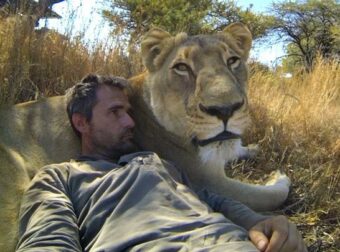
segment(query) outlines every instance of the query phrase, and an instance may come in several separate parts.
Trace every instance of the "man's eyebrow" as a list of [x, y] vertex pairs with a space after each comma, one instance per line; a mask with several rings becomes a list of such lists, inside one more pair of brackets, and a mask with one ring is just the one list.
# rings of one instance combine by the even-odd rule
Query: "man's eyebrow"
[[115, 109], [122, 109], [125, 107], [121, 104], [114, 104], [110, 105], [108, 109], [110, 110]]
[[109, 110], [116, 109], [124, 109], [129, 110], [131, 109], [131, 105], [117, 104], [113, 104], [108, 108]]

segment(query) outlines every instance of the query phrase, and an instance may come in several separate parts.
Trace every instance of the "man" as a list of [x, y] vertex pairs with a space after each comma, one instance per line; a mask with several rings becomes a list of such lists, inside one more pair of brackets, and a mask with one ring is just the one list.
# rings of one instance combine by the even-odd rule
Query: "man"
[[130, 106], [124, 90], [127, 81], [122, 79], [89, 75], [69, 91], [67, 110], [73, 129], [81, 137], [82, 156], [68, 163], [50, 165], [42, 169], [33, 180], [23, 199], [20, 214], [19, 240], [16, 251], [175, 251], [264, 251], [268, 252], [285, 251], [307, 251], [302, 240], [294, 225], [290, 223], [283, 217], [267, 217], [257, 214], [242, 204], [210, 193], [205, 190], [195, 193], [188, 187], [189, 183], [170, 163], [160, 159], [156, 154], [148, 152], [137, 152], [132, 142], [134, 123], [129, 114]]

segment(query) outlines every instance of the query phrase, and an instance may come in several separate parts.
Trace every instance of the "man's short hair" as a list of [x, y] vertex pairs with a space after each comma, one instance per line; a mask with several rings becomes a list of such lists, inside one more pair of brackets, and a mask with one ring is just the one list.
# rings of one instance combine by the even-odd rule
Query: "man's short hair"
[[127, 86], [127, 80], [123, 78], [119, 77], [107, 76], [103, 76], [92, 74], [90, 74], [85, 77], [78, 83], [73, 86], [66, 91], [67, 109], [67, 113], [72, 127], [75, 133], [81, 138], [81, 133], [77, 130], [73, 124], [72, 119], [72, 114], [78, 113], [84, 116], [88, 122], [92, 117], [92, 111], [97, 102], [97, 91], [99, 87], [104, 85], [118, 88], [124, 91]]

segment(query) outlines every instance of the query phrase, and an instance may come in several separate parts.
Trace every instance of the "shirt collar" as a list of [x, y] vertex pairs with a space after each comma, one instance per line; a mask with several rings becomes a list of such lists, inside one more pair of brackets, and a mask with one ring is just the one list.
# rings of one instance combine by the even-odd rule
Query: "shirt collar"
[[[123, 166], [130, 162], [133, 158], [140, 156], [144, 156], [146, 155], [153, 154], [153, 152], [143, 151], [141, 152], [136, 152], [124, 155], [123, 155], [119, 158], [118, 162], [113, 161], [115, 160], [108, 161], [110, 160], [106, 160], [106, 161], [117, 164]], [[93, 161], [98, 161], [102, 159], [99, 159], [99, 158], [87, 155], [81, 155], [74, 159], [76, 162]]]

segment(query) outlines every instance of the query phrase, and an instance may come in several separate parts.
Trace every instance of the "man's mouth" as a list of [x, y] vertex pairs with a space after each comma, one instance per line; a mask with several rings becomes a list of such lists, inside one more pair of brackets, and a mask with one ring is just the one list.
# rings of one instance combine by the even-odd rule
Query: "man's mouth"
[[122, 139], [127, 140], [131, 140], [133, 137], [133, 133], [134, 132], [130, 131], [128, 132], [127, 132], [123, 135]]
[[218, 142], [233, 139], [237, 139], [241, 138], [241, 135], [236, 134], [228, 131], [224, 131], [219, 134], [211, 138], [201, 140], [196, 138], [196, 137], [192, 140], [195, 145], [198, 145], [202, 147], [214, 142]]

